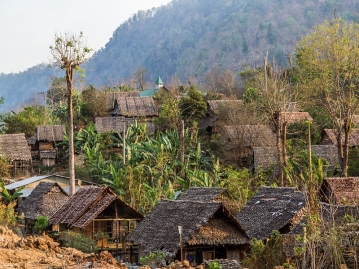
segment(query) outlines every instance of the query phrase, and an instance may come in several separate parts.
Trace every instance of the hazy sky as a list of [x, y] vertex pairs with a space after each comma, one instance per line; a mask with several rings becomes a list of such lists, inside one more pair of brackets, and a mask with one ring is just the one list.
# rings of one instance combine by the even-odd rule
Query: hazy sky
[[56, 32], [70, 32], [79, 33], [81, 30], [87, 38], [87, 45], [96, 51], [102, 47], [108, 42], [116, 28], [139, 10], [145, 10], [160, 6], [171, 2], [171, 0], [51, 0], [0, 0], [0, 73], [7, 73], [23, 71], [33, 66], [44, 62], [48, 64], [50, 55], [49, 51], [49, 47], [52, 43]]

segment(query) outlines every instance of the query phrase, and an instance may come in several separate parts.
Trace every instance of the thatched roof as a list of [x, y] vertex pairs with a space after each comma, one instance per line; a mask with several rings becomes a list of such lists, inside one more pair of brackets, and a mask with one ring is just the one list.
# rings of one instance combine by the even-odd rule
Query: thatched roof
[[202, 201], [204, 202], [209, 201], [217, 201], [221, 200], [221, 196], [225, 189], [221, 188], [217, 188], [199, 187], [191, 187], [182, 194], [181, 195], [177, 200], [181, 200]]
[[321, 199], [325, 202], [329, 202], [333, 203], [337, 205], [359, 205], [359, 177], [332, 177], [330, 178], [325, 178], [323, 183], [321, 187]]
[[118, 217], [124, 219], [141, 219], [143, 218], [142, 214], [137, 211], [118, 198], [116, 194], [111, 191], [108, 187], [96, 187], [93, 186], [81, 188], [56, 212], [49, 220], [49, 224], [67, 224], [70, 228], [74, 226], [76, 227], [83, 228], [87, 226], [92, 220], [96, 218], [108, 207], [112, 204], [116, 202]]
[[18, 209], [19, 213], [24, 213], [25, 218], [35, 220], [40, 216], [51, 217], [69, 198], [65, 191], [56, 183], [44, 182], [40, 182], [27, 198], [20, 205]]
[[127, 129], [130, 125], [135, 124], [135, 120], [133, 118], [117, 117], [96, 117], [95, 120], [95, 128], [97, 132], [101, 133], [108, 132], [112, 132], [123, 133], [124, 125], [124, 123]]
[[[261, 167], [264, 168], [269, 168], [274, 165], [278, 163], [278, 154], [277, 147], [253, 147], [254, 163], [254, 167], [257, 168]], [[334, 145], [312, 145], [312, 152], [319, 158], [326, 160], [330, 166], [335, 166], [338, 162], [338, 156], [337, 147]]]
[[317, 157], [325, 160], [332, 166], [336, 165], [338, 162], [338, 150], [337, 146], [333, 145], [312, 145], [312, 147], [311, 147], [313, 152]]
[[35, 135], [29, 138], [28, 141], [29, 145], [34, 144], [38, 141], [44, 141], [57, 142], [62, 141], [64, 140], [64, 136], [66, 132], [66, 129], [64, 125], [49, 125], [47, 126], [36, 126], [36, 131]]
[[208, 112], [212, 115], [218, 115], [229, 110], [238, 110], [238, 109], [243, 107], [243, 101], [241, 100], [209, 100], [208, 102], [207, 100]]
[[302, 121], [313, 121], [312, 117], [310, 116], [308, 112], [283, 112], [279, 113], [281, 123], [287, 122], [285, 123], [289, 124], [287, 125]]
[[25, 133], [20, 133], [22, 134], [6, 134], [0, 135], [0, 155], [5, 157], [12, 161], [22, 160], [23, 161], [31, 161], [31, 154], [30, 149], [25, 138]]
[[[322, 134], [322, 139], [321, 144], [326, 145], [335, 145], [337, 146], [336, 134], [336, 130], [334, 129], [324, 129], [323, 133]], [[359, 128], [357, 129], [352, 129], [352, 130], [349, 136], [349, 146], [355, 146], [359, 145]], [[342, 142], [344, 145], [344, 131], [342, 134]]]
[[304, 208], [306, 201], [304, 194], [298, 191], [294, 188], [282, 187], [271, 187], [261, 186], [259, 190], [255, 195], [237, 215], [236, 218], [245, 230], [249, 238], [264, 239], [270, 236], [273, 230], [284, 231], [284, 230], [288, 232], [294, 228], [301, 219], [296, 219], [297, 216]]
[[240, 226], [234, 218], [230, 215], [221, 202], [207, 202], [188, 200], [162, 200], [152, 212], [128, 235], [127, 239], [138, 243], [145, 247], [144, 254], [157, 251], [161, 251], [166, 253], [167, 258], [171, 258], [175, 256], [180, 247], [179, 242], [179, 237], [178, 226], [182, 226], [182, 239], [185, 246], [194, 245], [221, 245], [225, 244], [236, 245], [248, 244], [248, 239]]
[[158, 111], [156, 106], [152, 97], [122, 97], [124, 98], [119, 98], [116, 100], [114, 108], [110, 113], [113, 116], [138, 117], [149, 117], [156, 116], [158, 115]]
[[120, 98], [129, 97], [138, 97], [140, 96], [140, 92], [138, 91], [130, 91], [128, 92], [107, 92], [105, 93], [106, 107], [106, 111], [109, 111], [113, 109], [115, 105], [115, 101]]
[[255, 170], [256, 169], [260, 167], [263, 168], [269, 168], [274, 165], [278, 163], [278, 154], [277, 147], [253, 147], [254, 163]]
[[229, 142], [234, 145], [237, 145], [251, 147], [263, 147], [274, 146], [276, 140], [275, 135], [268, 126], [264, 125], [237, 125], [233, 126], [223, 126], [224, 135], [226, 139]]

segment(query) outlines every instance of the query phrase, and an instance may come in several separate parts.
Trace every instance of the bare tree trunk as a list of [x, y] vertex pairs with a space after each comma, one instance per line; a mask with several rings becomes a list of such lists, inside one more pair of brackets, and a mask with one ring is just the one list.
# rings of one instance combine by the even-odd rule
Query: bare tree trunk
[[[348, 172], [348, 168], [349, 152], [349, 131], [346, 125], [345, 128], [345, 136], [343, 148], [343, 162], [342, 173], [342, 177], [347, 177]], [[344, 124], [347, 125], [347, 124], [348, 123]]]
[[66, 69], [66, 77], [68, 89], [68, 115], [69, 137], [69, 178], [70, 182], [69, 187], [69, 192], [70, 196], [74, 195], [75, 193], [75, 174], [74, 153], [74, 135], [72, 105], [72, 94], [73, 78], [73, 74], [74, 70], [70, 67]]
[[340, 166], [342, 171], [341, 176], [344, 177], [346, 176], [345, 161], [343, 148], [342, 139], [342, 133], [339, 131], [336, 136], [338, 148], [338, 158]]
[[281, 183], [281, 187], [285, 186], [284, 185], [284, 179], [283, 162], [284, 164], [283, 157], [282, 134], [280, 120], [279, 113], [277, 114], [276, 123], [276, 137], [277, 143], [278, 157], [278, 161], [279, 167], [278, 165], [279, 173], [279, 178]]

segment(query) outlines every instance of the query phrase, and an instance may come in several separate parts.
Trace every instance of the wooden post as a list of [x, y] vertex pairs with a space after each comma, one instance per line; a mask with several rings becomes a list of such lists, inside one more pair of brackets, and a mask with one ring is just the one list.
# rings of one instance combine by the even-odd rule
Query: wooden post
[[182, 226], [178, 226], [178, 230], [180, 235], [180, 249], [181, 259], [181, 263], [183, 260], [183, 255], [182, 240]]
[[126, 136], [126, 123], [124, 119], [123, 130], [123, 163], [125, 166], [126, 162], [126, 140], [125, 142]]

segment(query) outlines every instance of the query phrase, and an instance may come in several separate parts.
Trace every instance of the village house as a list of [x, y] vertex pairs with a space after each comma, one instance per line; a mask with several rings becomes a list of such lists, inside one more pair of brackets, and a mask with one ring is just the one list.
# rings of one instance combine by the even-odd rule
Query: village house
[[275, 134], [272, 131], [267, 125], [237, 125], [233, 126], [221, 126], [221, 144], [223, 145], [223, 149], [225, 153], [225, 159], [236, 163], [242, 166], [250, 167], [253, 163], [253, 151], [254, 147], [271, 147], [275, 146], [276, 142]]
[[307, 212], [306, 207], [306, 196], [295, 188], [287, 187], [273, 187], [261, 186], [257, 193], [251, 198], [242, 210], [237, 214], [236, 219], [244, 229], [249, 238], [254, 238], [264, 240], [270, 237], [273, 230], [278, 230], [281, 234], [298, 233], [301, 229], [301, 224]]
[[190, 188], [187, 192], [183, 194], [176, 200], [161, 200], [154, 210], [129, 234], [128, 239], [139, 244], [139, 255], [144, 256], [151, 252], [162, 251], [166, 256], [166, 260], [180, 260], [187, 259], [192, 266], [199, 265], [205, 260], [219, 259], [242, 260], [244, 252], [248, 249], [249, 243], [248, 238], [243, 229], [232, 215], [228, 211], [220, 200], [220, 196], [224, 189], [212, 188]]
[[19, 205], [17, 210], [19, 215], [24, 217], [25, 234], [34, 234], [35, 230], [34, 226], [36, 221], [39, 216], [44, 216], [50, 218], [69, 198], [68, 194], [55, 182], [40, 182], [34, 189], [28, 197]]
[[107, 187], [98, 187], [93, 186], [89, 187], [82, 187], [64, 204], [56, 212], [49, 220], [50, 224], [54, 225], [59, 232], [70, 230], [91, 238], [96, 239], [99, 233], [107, 235], [102, 239], [98, 246], [110, 250], [117, 256], [125, 261], [129, 261], [134, 262], [137, 255], [133, 245], [126, 240], [126, 235], [136, 226], [139, 221], [143, 219], [143, 215], [117, 197], [117, 195]]
[[46, 126], [37, 126], [36, 131], [34, 135], [28, 139], [28, 143], [31, 147], [31, 152], [33, 160], [39, 160], [43, 166], [52, 166], [56, 164], [56, 160], [58, 151], [56, 143], [64, 141], [65, 137], [66, 129], [64, 125], [50, 125]]
[[236, 100], [223, 99], [219, 100], [211, 100], [207, 101], [207, 110], [204, 117], [201, 118], [199, 122], [199, 129], [204, 129], [209, 136], [219, 131], [219, 127], [222, 125], [231, 125], [235, 124], [235, 119], [237, 119], [244, 114], [244, 110], [245, 108], [242, 100]]
[[105, 95], [105, 109], [108, 113], [109, 112], [115, 107], [115, 103], [118, 99], [126, 97], [140, 97], [140, 92], [138, 91], [127, 91], [125, 92], [106, 92]]
[[25, 133], [19, 134], [0, 134], [0, 155], [8, 160], [10, 168], [9, 174], [10, 172], [11, 177], [16, 178], [27, 176], [32, 173], [32, 162], [30, 148], [27, 143], [25, 137]]

